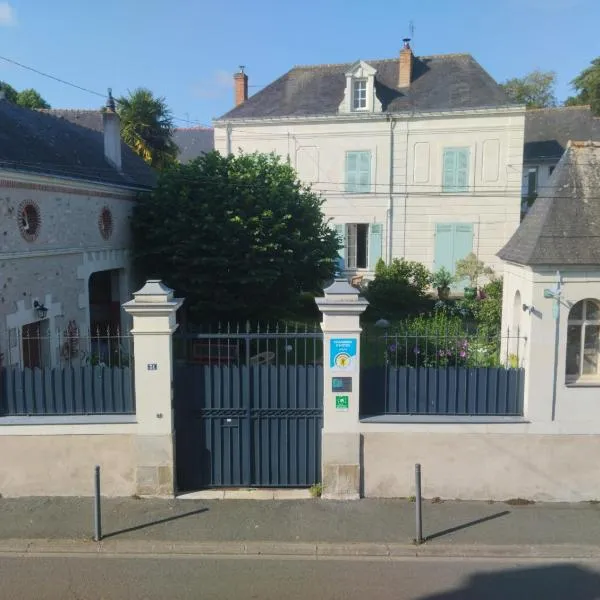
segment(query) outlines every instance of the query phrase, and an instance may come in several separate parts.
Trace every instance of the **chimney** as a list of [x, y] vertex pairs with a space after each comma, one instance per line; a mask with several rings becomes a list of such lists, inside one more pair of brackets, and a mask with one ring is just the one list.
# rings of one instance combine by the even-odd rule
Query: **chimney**
[[403, 47], [400, 52], [399, 69], [399, 78], [398, 87], [402, 88], [406, 88], [410, 87], [412, 77], [413, 55], [410, 45], [410, 38], [403, 38]]
[[240, 65], [240, 71], [234, 75], [235, 101], [235, 105], [238, 106], [244, 102], [248, 99], [248, 76], [244, 72], [245, 65]]
[[105, 109], [103, 113], [104, 149], [105, 158], [120, 171], [122, 170], [121, 150], [120, 119], [116, 111], [115, 104], [111, 89], [108, 89], [108, 96]]

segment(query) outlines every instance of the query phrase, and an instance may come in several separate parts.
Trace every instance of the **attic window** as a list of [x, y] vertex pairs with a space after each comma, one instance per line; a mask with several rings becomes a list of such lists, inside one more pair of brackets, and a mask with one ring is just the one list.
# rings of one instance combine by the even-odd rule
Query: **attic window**
[[357, 79], [353, 81], [352, 94], [352, 106], [353, 110], [367, 110], [367, 79]]

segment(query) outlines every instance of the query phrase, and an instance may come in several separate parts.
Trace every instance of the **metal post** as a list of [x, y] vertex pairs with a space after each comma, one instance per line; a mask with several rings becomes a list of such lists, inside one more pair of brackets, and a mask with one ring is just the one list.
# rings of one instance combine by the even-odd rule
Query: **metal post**
[[98, 542], [102, 539], [101, 516], [101, 501], [100, 478], [100, 466], [95, 466], [94, 481], [94, 541]]
[[421, 480], [421, 465], [417, 463], [415, 466], [415, 499], [416, 533], [415, 543], [418, 545], [423, 542], [422, 525], [422, 503]]

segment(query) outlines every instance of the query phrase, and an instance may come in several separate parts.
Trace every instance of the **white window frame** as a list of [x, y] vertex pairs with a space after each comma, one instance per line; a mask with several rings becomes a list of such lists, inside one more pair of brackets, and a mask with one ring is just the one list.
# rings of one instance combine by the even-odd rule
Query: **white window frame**
[[[590, 298], [577, 302], [570, 310], [567, 325], [567, 337], [565, 361], [565, 378], [567, 383], [580, 383], [591, 382], [600, 383], [600, 342], [597, 343], [596, 354], [596, 373], [583, 373], [586, 354], [585, 342], [586, 338], [586, 331], [588, 327], [596, 327], [600, 328], [600, 316], [596, 319], [588, 319], [588, 308], [589, 304], [595, 304], [600, 314], [600, 300]], [[568, 336], [569, 330], [571, 326], [579, 327], [580, 331], [578, 343], [578, 351], [577, 355], [578, 369], [578, 374], [567, 373], [569, 356], [571, 347]], [[574, 309], [581, 304], [581, 318], [572, 318], [571, 316]]]
[[368, 85], [367, 79], [363, 78], [358, 78], [352, 80], [352, 111], [366, 111], [368, 108], [368, 101], [367, 97]]
[[[345, 255], [346, 269], [351, 270], [367, 270], [369, 267], [369, 239], [370, 225], [366, 223], [351, 223], [346, 225], [346, 242]], [[365, 266], [361, 267], [357, 266], [358, 260], [358, 226], [365, 226], [367, 229], [367, 234], [365, 238]]]

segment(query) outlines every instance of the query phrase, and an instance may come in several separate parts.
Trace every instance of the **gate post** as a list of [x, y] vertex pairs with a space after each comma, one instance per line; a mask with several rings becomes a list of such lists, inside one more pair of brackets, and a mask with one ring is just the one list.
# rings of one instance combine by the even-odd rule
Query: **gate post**
[[173, 291], [157, 280], [148, 280], [142, 288], [133, 294], [134, 299], [123, 304], [123, 309], [133, 317], [134, 363], [134, 376], [137, 428], [135, 444], [136, 469], [135, 476], [137, 494], [143, 495], [173, 496], [175, 491], [174, 478], [174, 458], [172, 392], [173, 364], [172, 357], [172, 334], [177, 329], [176, 312], [183, 303], [183, 299], [173, 298]]
[[322, 328], [324, 335], [324, 383], [322, 449], [322, 474], [323, 498], [348, 500], [361, 498], [361, 461], [359, 419], [360, 385], [360, 316], [368, 306], [368, 302], [359, 296], [358, 291], [344, 279], [336, 279], [332, 285], [325, 289], [325, 297], [315, 299], [319, 309], [323, 314]]

